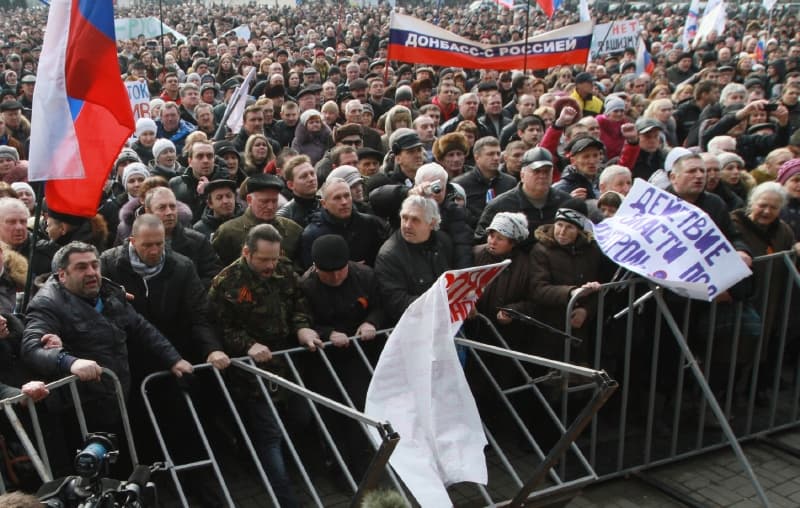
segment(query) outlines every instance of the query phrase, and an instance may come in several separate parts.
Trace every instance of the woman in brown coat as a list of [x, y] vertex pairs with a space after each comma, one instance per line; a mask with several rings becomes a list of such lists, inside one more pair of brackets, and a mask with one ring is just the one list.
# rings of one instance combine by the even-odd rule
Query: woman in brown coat
[[[765, 182], [754, 188], [749, 197], [746, 208], [732, 212], [732, 220], [740, 232], [743, 240], [749, 247], [753, 258], [792, 249], [798, 249], [792, 228], [780, 219], [780, 213], [787, 200], [786, 192], [778, 182]], [[783, 309], [791, 303], [784, 301], [787, 283], [792, 283], [792, 279], [783, 260], [775, 259], [772, 263], [761, 261], [754, 262], [752, 267], [756, 294], [752, 303], [755, 309], [761, 310], [766, 297], [766, 313], [762, 316], [764, 344], [762, 348], [762, 362], [767, 361], [769, 366], [776, 359], [778, 343], [777, 338], [783, 317]], [[791, 325], [793, 317], [790, 313], [787, 342], [788, 347], [796, 348], [793, 343], [797, 333], [795, 327]], [[797, 308], [798, 292], [794, 291], [791, 307]], [[768, 366], [762, 374], [766, 375], [774, 369]], [[742, 352], [740, 347], [740, 353], [752, 358], [748, 351]], [[765, 281], [768, 277], [769, 283], [765, 294]]]
[[474, 247], [475, 265], [481, 266], [500, 262], [506, 259], [511, 259], [511, 265], [498, 275], [484, 291], [477, 305], [479, 312], [489, 318], [513, 349], [529, 353], [531, 327], [514, 319], [499, 308], [503, 307], [512, 309], [530, 316], [533, 311], [533, 304], [530, 298], [529, 288], [530, 266], [529, 257], [518, 245], [529, 236], [527, 217], [522, 213], [501, 212], [496, 214], [488, 228], [487, 243]]
[[[530, 291], [535, 307], [534, 317], [558, 330], [566, 330], [566, 310], [571, 297], [580, 291], [580, 299], [569, 317], [573, 336], [583, 339], [582, 346], [573, 347], [570, 361], [574, 363], [586, 362], [591, 351], [587, 343], [593, 329], [590, 324], [594, 315], [594, 298], [589, 297], [600, 287], [602, 254], [591, 234], [584, 229], [588, 221], [586, 203], [581, 200], [569, 200], [556, 212], [554, 224], [541, 226], [534, 232], [537, 241], [531, 252], [531, 268]], [[538, 331], [535, 340], [535, 350], [541, 355], [560, 360], [564, 359], [564, 337], [551, 332]]]

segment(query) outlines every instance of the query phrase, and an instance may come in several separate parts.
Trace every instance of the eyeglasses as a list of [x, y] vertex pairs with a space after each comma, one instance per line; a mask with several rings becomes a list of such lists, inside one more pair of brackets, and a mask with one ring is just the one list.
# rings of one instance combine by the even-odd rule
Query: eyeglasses
[[193, 154], [192, 158], [203, 159], [212, 159], [215, 157], [214, 153], [196, 153], [198, 154]]

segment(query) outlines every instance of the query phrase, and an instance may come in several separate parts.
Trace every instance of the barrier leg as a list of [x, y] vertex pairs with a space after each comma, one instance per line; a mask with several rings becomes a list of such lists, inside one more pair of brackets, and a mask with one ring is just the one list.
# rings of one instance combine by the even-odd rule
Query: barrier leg
[[729, 424], [722, 410], [704, 376], [695, 358], [664, 300], [662, 288], [658, 288], [654, 293], [658, 304], [662, 311], [664, 317], [692, 372], [723, 432], [727, 437], [729, 442], [747, 475], [750, 479], [759, 498], [765, 507], [771, 506], [769, 501], [762, 487]]

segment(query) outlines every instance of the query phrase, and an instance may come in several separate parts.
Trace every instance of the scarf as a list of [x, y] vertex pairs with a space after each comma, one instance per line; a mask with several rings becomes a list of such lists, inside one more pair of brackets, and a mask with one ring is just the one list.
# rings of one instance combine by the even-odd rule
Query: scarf
[[146, 265], [139, 257], [132, 244], [128, 243], [128, 248], [131, 265], [133, 270], [146, 281], [158, 275], [164, 267], [165, 258], [163, 253], [157, 265], [151, 266]]

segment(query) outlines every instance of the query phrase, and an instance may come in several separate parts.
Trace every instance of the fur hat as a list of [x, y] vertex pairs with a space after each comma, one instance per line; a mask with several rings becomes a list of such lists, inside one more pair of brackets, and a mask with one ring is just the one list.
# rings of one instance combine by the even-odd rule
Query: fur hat
[[357, 135], [358, 136], [363, 136], [363, 129], [360, 124], [352, 123], [347, 123], [337, 128], [334, 134], [334, 139], [335, 143], [339, 143], [343, 139], [349, 136]]
[[433, 145], [432, 150], [435, 159], [441, 162], [447, 153], [456, 150], [463, 152], [465, 154], [469, 153], [469, 145], [465, 136], [460, 133], [456, 132], [443, 135], [436, 140]]

